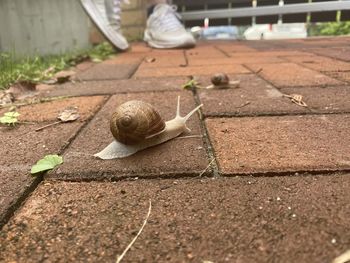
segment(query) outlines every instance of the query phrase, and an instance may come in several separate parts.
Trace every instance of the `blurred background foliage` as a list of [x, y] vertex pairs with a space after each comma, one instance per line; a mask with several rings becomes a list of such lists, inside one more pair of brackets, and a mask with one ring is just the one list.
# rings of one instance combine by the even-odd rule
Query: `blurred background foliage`
[[320, 23], [310, 24], [309, 27], [309, 36], [329, 36], [342, 35], [346, 35], [350, 34], [350, 21], [346, 21], [344, 22], [336, 22]]

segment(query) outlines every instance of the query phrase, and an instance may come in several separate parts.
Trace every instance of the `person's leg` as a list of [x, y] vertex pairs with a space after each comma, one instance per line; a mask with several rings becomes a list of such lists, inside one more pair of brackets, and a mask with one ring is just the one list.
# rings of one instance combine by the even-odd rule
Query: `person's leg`
[[157, 4], [170, 4], [169, 1], [165, 0], [148, 0], [147, 3], [147, 17], [148, 17], [152, 14], [154, 9]]
[[187, 32], [184, 27], [180, 21], [180, 15], [176, 11], [176, 6], [169, 5], [167, 0], [149, 0], [148, 3], [149, 4], [148, 11], [148, 17], [145, 31], [144, 35], [144, 39], [151, 47], [158, 48], [169, 48], [192, 47], [195, 45], [195, 40], [191, 33]]
[[125, 51], [128, 47], [128, 43], [120, 31], [120, 15], [121, 11], [120, 7], [123, 0], [80, 0], [85, 10], [97, 26], [102, 32], [109, 41], [117, 48]]

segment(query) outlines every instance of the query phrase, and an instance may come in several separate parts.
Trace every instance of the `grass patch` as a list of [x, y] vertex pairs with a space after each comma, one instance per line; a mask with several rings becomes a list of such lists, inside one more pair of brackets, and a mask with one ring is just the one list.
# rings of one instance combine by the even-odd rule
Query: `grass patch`
[[42, 56], [44, 57], [37, 56], [28, 58], [16, 59], [14, 54], [8, 53], [0, 53], [0, 90], [8, 88], [12, 84], [18, 81], [28, 81], [38, 83], [44, 80], [49, 79], [57, 72], [68, 68], [75, 65], [80, 62], [89, 59], [95, 62], [102, 61], [114, 54], [115, 50], [109, 43], [105, 42], [90, 49], [62, 55]]

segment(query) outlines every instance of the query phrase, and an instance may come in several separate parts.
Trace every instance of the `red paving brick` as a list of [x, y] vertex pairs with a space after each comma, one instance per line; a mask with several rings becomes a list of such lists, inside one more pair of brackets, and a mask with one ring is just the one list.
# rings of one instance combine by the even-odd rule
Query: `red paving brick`
[[185, 51], [183, 50], [152, 50], [152, 52], [150, 52], [144, 57], [143, 61], [142, 66], [147, 67], [153, 68], [156, 67], [171, 67], [186, 66]]
[[262, 177], [178, 180], [143, 180], [108, 183], [85, 183], [45, 182], [38, 188], [0, 233], [0, 262], [40, 262], [44, 261], [87, 262], [114, 262], [138, 232], [147, 214], [150, 198], [152, 202], [151, 214], [148, 221], [140, 236], [123, 258], [123, 262], [202, 262], [206, 260], [213, 262], [237, 262], [252, 263], [275, 262], [306, 262], [311, 263], [330, 262], [350, 247], [350, 238], [347, 232], [350, 227], [350, 195], [348, 190], [350, 186], [350, 174], [325, 176]]
[[144, 43], [140, 42], [136, 43], [132, 43], [130, 46], [130, 49], [132, 53], [140, 53], [149, 52], [153, 49], [151, 48]]
[[291, 88], [282, 88], [281, 91], [282, 93], [290, 95], [294, 94], [298, 94], [303, 96], [303, 101], [308, 105], [308, 109], [312, 112], [321, 113], [333, 113], [350, 112], [350, 94], [348, 86], [336, 86], [332, 87], [323, 88], [315, 87]]
[[225, 58], [190, 58], [188, 62], [189, 66], [199, 66], [207, 64], [210, 65], [224, 65], [235, 64], [256, 63], [280, 63], [285, 62], [285, 60], [277, 57], [273, 57], [245, 56], [241, 56], [243, 57]]
[[326, 48], [322, 48], [312, 49], [312, 53], [313, 52], [317, 54], [322, 55], [333, 58], [346, 61], [350, 61], [350, 48], [348, 47], [344, 47], [332, 48], [328, 47]]
[[206, 58], [221, 58], [228, 57], [222, 51], [214, 47], [210, 46], [206, 46], [204, 47], [199, 47], [194, 49], [186, 50], [186, 56], [188, 59], [193, 58], [197, 58], [195, 57], [201, 58], [199, 57]]
[[179, 50], [173, 49], [152, 49], [152, 52], [148, 53], [148, 56], [155, 57], [164, 57], [173, 58], [179, 56], [184, 56], [185, 52], [185, 50], [177, 49]]
[[241, 65], [237, 64], [233, 64], [231, 65], [208, 65], [204, 66], [182, 67], [178, 67], [156, 68], [149, 68], [141, 65], [135, 74], [134, 77], [138, 78], [143, 77], [154, 77], [175, 76], [186, 76], [193, 75], [191, 76], [204, 75], [210, 75], [214, 74], [218, 72], [223, 72], [235, 74], [249, 73], [250, 71]]
[[66, 109], [70, 107], [77, 107], [80, 116], [78, 120], [81, 121], [85, 121], [93, 116], [96, 111], [105, 101], [107, 97], [99, 96], [95, 96], [93, 97], [85, 97], [75, 98], [59, 99], [48, 102], [30, 105], [21, 107], [17, 110], [20, 114], [19, 119], [20, 121], [37, 122], [52, 121], [56, 121], [59, 113]]
[[[135, 53], [121, 53], [123, 54], [119, 54], [114, 57], [104, 61], [101, 64], [103, 65], [120, 65], [127, 64], [125, 65], [132, 64], [137, 64], [141, 63], [143, 59], [146, 55], [145, 54]], [[96, 65], [100, 65], [100, 64], [96, 64]]]
[[331, 76], [331, 77], [342, 81], [349, 82], [350, 82], [350, 71], [348, 72], [328, 72], [327, 75]]
[[[304, 39], [300, 39], [281, 41], [276, 42], [277, 46], [281, 48], [287, 48], [295, 50], [304, 50], [312, 52], [313, 49], [324, 48], [335, 48], [347, 47], [348, 45], [348, 39], [344, 38], [341, 41], [340, 38], [327, 38], [329, 39], [323, 38], [308, 38]], [[256, 46], [258, 47], [260, 46], [259, 41], [254, 41], [256, 42]]]
[[252, 52], [256, 51], [256, 49], [248, 47], [245, 45], [217, 45], [217, 48], [221, 50], [225, 53], [235, 53], [248, 52]]
[[308, 55], [312, 55], [312, 53], [310, 53], [299, 51], [261, 51], [259, 52], [240, 52], [232, 54], [230, 54], [230, 57], [239, 58], [243, 58], [241, 57], [248, 58], [264, 58], [268, 57], [273, 58], [284, 57], [303, 56]]
[[109, 62], [105, 62], [107, 63], [101, 63], [97, 64], [92, 67], [89, 68], [85, 71], [76, 75], [77, 80], [98, 80], [119, 79], [126, 79], [130, 78], [137, 68], [138, 67], [138, 63], [128, 64], [120, 64]]
[[130, 92], [162, 91], [172, 91], [181, 90], [183, 85], [188, 81], [188, 77], [178, 76], [180, 77], [151, 78], [132, 79], [124, 80], [117, 80], [95, 81], [89, 81], [70, 83], [58, 86], [53, 90], [43, 92], [43, 95], [48, 96], [81, 96], [101, 94], [112, 94]]
[[[0, 164], [0, 226], [11, 211], [12, 207], [22, 196], [27, 191], [35, 184], [35, 178], [30, 175], [31, 166], [35, 164], [38, 160], [49, 154], [57, 154], [61, 152], [82, 126], [84, 121], [92, 117], [104, 101], [104, 97], [94, 97], [70, 98], [20, 107], [17, 111], [21, 114], [18, 120], [33, 123], [33, 124], [19, 124], [14, 127], [0, 127], [0, 146], [2, 153]], [[55, 125], [38, 132], [34, 130], [43, 126], [43, 122], [53, 122], [57, 121], [57, 114], [69, 106], [78, 106], [81, 117], [78, 121], [74, 122]]]
[[315, 47], [319, 48], [321, 47], [325, 48], [334, 47], [344, 47], [342, 46], [348, 47], [349, 43], [349, 39], [347, 38], [325, 38], [323, 39], [312, 38], [308, 39], [305, 39], [301, 42], [304, 47], [315, 48]]
[[168, 67], [183, 67], [188, 65], [184, 56], [180, 56], [172, 58], [162, 57], [158, 57], [158, 58], [151, 56], [146, 56], [141, 65], [141, 67], [145, 68], [149, 68]]
[[286, 60], [300, 64], [308, 68], [323, 72], [334, 71], [350, 71], [350, 63], [345, 62], [325, 57], [317, 56], [291, 56], [286, 58], [288, 59]]
[[[264, 80], [252, 74], [247, 74], [243, 75], [231, 75], [230, 80], [239, 80], [240, 82], [239, 88], [232, 89], [210, 90], [198, 90], [198, 95], [203, 106], [203, 113], [207, 116], [233, 116], [277, 114], [298, 113], [306, 113], [310, 112], [307, 108], [301, 107], [293, 103], [291, 103], [289, 99], [284, 98], [282, 93]], [[200, 80], [204, 87], [210, 84], [209, 77], [205, 78], [203, 76]]]
[[[48, 96], [78, 96], [114, 94], [94, 117], [107, 97], [101, 96], [72, 98], [18, 108], [22, 121], [39, 122], [35, 124], [21, 124], [13, 128], [0, 127], [0, 145], [3, 154], [0, 163], [0, 228], [12, 216], [0, 233], [0, 262], [31, 262], [54, 261], [83, 262], [113, 262], [138, 231], [144, 219], [150, 198], [153, 205], [151, 216], [142, 234], [125, 258], [124, 262], [202, 262], [206, 260], [214, 262], [330, 262], [350, 247], [349, 236], [344, 234], [349, 228], [349, 193], [350, 175], [337, 173], [350, 171], [349, 131], [350, 127], [349, 82], [347, 63], [349, 38], [343, 37], [273, 41], [229, 42], [225, 41], [199, 42], [197, 48], [186, 50], [152, 50], [144, 44], [132, 44], [131, 51], [122, 53], [102, 63], [81, 65], [77, 70], [77, 82], [58, 85], [52, 90], [41, 92]], [[186, 113], [195, 107], [195, 99], [202, 101], [204, 116], [230, 116], [231, 118], [210, 118], [205, 121], [212, 149], [202, 137], [175, 139], [122, 160], [101, 161], [91, 156], [113, 141], [108, 126], [109, 117], [117, 104], [132, 99], [142, 99], [156, 106], [165, 120], [174, 118], [177, 94], [182, 96], [182, 114]], [[227, 72], [232, 80], [240, 79], [239, 89], [221, 90], [198, 90], [194, 93], [180, 89], [190, 75], [198, 77], [202, 86], [209, 85], [210, 76], [218, 72]], [[31, 194], [42, 178], [35, 179], [29, 175], [30, 166], [45, 155], [62, 152], [65, 163], [44, 177], [45, 181]], [[33, 131], [47, 122], [54, 121], [60, 109], [72, 104], [78, 106], [81, 111], [81, 121], [53, 126], [40, 132]], [[301, 94], [309, 109], [296, 105], [281, 94]], [[194, 135], [201, 135], [200, 121], [197, 114], [187, 122]], [[178, 179], [199, 175], [207, 166], [213, 155], [216, 160], [204, 175], [219, 175], [211, 179], [197, 178]], [[65, 182], [52, 180], [123, 180], [116, 182]], [[280, 175], [273, 177], [252, 177], [247, 174], [264, 175]], [[316, 174], [290, 177], [306, 171]], [[157, 58], [154, 62], [148, 64], [144, 58]], [[333, 172], [321, 177], [317, 173]], [[239, 174], [246, 176], [223, 178]]]
[[250, 69], [256, 72], [259, 72], [259, 75], [273, 84], [278, 87], [308, 86], [321, 86], [340, 85], [344, 83], [329, 77], [323, 74], [309, 69], [298, 65], [293, 63], [266, 64], [251, 63], [253, 64], [246, 64]]
[[[141, 99], [156, 106], [160, 113], [166, 121], [174, 118], [176, 110], [176, 103], [177, 95], [181, 95], [182, 114], [187, 113], [195, 107], [194, 100], [190, 92], [174, 92], [150, 93], [122, 94], [113, 96], [110, 100], [87, 127], [83, 130], [69, 148], [64, 155], [64, 164], [59, 167], [54, 174], [50, 175], [51, 178], [68, 179], [76, 180], [87, 179], [102, 180], [106, 178], [115, 178], [129, 176], [163, 176], [184, 174], [189, 175], [199, 174], [208, 164], [202, 138], [196, 138], [176, 139], [160, 145], [141, 151], [134, 155], [123, 159], [109, 160], [101, 160], [92, 156], [114, 141], [109, 129], [109, 119], [115, 108], [123, 102], [134, 99]], [[197, 114], [188, 121], [188, 126], [192, 130], [191, 135], [201, 135]]]
[[74, 136], [78, 132], [82, 125], [79, 121], [74, 123], [68, 123], [61, 126], [58, 125], [47, 128], [39, 132], [33, 130], [42, 126], [42, 124], [30, 125], [19, 125], [14, 128], [0, 127], [0, 146], [1, 150], [0, 169], [0, 228], [7, 216], [12, 211], [11, 206], [15, 204], [25, 191], [26, 192], [35, 183], [35, 179], [30, 174], [31, 166], [35, 164], [38, 160], [49, 154], [58, 154], [64, 147]]
[[[350, 95], [348, 86], [336, 86], [324, 88], [317, 87], [287, 88], [276, 89], [266, 82], [254, 75], [248, 74], [243, 75], [232, 75], [231, 80], [240, 80], [239, 88], [235, 89], [209, 90], [199, 89], [197, 94], [204, 105], [203, 110], [204, 115], [209, 116], [235, 116], [268, 115], [294, 114], [301, 113], [333, 113], [350, 112]], [[301, 95], [308, 107], [302, 107], [292, 102], [290, 98], [283, 96], [286, 95], [292, 96], [294, 94]], [[205, 78], [203, 76], [200, 80], [204, 87], [210, 84], [209, 77]]]
[[218, 119], [210, 119], [206, 121], [208, 128], [211, 141], [213, 145], [215, 154], [218, 159], [220, 170], [223, 174], [277, 173], [282, 172], [307, 171], [317, 171], [350, 169], [350, 149], [347, 142], [350, 142], [350, 115], [324, 115], [316, 116], [295, 116], [248, 118]]
[[39, 178], [36, 178], [29, 175], [28, 172], [30, 168], [28, 167], [24, 167], [28, 170], [27, 172], [18, 170], [12, 168], [6, 169], [2, 165], [2, 170], [0, 170], [0, 179], [1, 183], [0, 188], [0, 226], [2, 226], [6, 221], [13, 213], [16, 208], [17, 203], [27, 192], [31, 192], [35, 187]]
[[20, 125], [14, 128], [0, 127], [0, 146], [3, 154], [0, 163], [3, 169], [7, 170], [12, 167], [15, 169], [22, 168], [19, 170], [24, 170], [28, 171], [28, 168], [39, 159], [48, 154], [53, 153], [57, 153], [69, 142], [69, 138], [72, 138], [82, 125], [80, 122], [72, 122], [49, 127], [39, 132], [35, 132], [35, 129], [43, 126], [43, 124], [27, 125]]

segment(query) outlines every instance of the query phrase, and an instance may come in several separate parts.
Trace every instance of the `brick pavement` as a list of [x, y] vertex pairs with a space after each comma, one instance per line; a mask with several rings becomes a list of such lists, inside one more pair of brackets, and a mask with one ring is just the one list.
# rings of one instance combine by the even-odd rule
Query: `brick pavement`
[[[237, 42], [216, 41], [199, 43], [196, 48], [188, 50], [153, 50], [140, 43], [134, 44], [132, 50], [98, 64], [87, 63], [78, 67], [75, 81], [40, 92], [42, 97], [51, 97], [52, 101], [18, 108], [23, 123], [14, 128], [0, 127], [0, 146], [4, 154], [0, 162], [0, 262], [113, 262], [139, 230], [148, 209], [148, 200], [152, 200], [152, 212], [144, 231], [124, 259], [125, 262], [262, 262], [330, 262], [350, 247], [349, 230], [350, 206], [350, 135], [350, 63], [348, 59], [348, 37], [296, 40]], [[113, 140], [108, 128], [108, 120], [115, 107], [122, 102], [133, 99], [145, 100], [156, 106], [165, 120], [174, 118], [177, 95], [181, 95], [182, 115], [200, 103], [204, 105], [200, 113], [193, 116], [187, 123], [195, 137], [179, 138], [140, 152], [126, 159], [103, 161], [91, 156]], [[185, 91], [181, 87], [191, 75], [197, 78], [203, 88], [210, 84], [210, 76], [219, 71], [228, 73], [231, 79], [241, 81], [237, 89]], [[61, 154], [65, 160], [61, 166], [43, 176], [33, 177], [29, 175], [30, 167], [45, 154]], [[33, 131], [38, 127], [55, 121], [57, 113], [68, 106], [78, 106], [81, 116], [78, 121], [54, 126], [38, 132]], [[294, 94], [302, 95], [307, 107], [298, 106], [288, 97]]]

